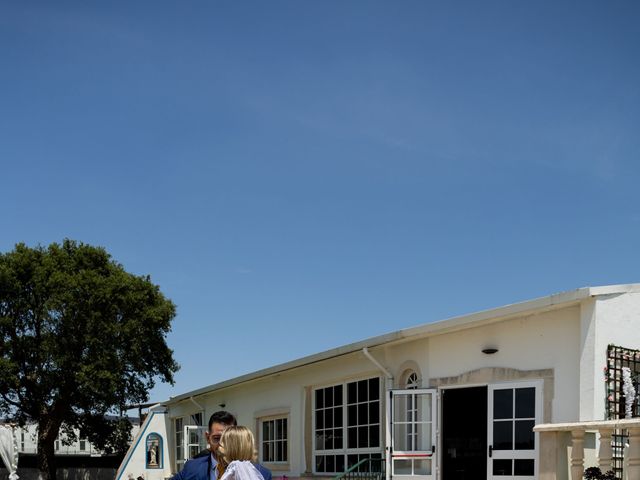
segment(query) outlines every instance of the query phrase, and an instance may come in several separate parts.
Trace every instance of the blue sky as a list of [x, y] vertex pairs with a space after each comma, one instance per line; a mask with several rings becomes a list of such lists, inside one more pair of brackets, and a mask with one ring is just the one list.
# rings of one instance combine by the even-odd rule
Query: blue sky
[[16, 242], [44, 245], [67, 237], [104, 247], [132, 273], [149, 274], [179, 309], [168, 341], [182, 367], [174, 387], [160, 385], [151, 394], [155, 400], [354, 341], [411, 326], [580, 287], [640, 281], [640, 3], [636, 1], [597, 2], [429, 1], [136, 1], [0, 1], [0, 251], [9, 251]]

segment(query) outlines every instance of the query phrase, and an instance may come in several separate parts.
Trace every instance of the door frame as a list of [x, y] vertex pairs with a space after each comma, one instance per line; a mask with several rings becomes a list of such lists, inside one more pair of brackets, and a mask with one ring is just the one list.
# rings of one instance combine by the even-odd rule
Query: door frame
[[[438, 400], [439, 398], [438, 414], [439, 418], [437, 444], [439, 448], [436, 450], [440, 452], [439, 461], [439, 465], [443, 464], [442, 456], [443, 452], [443, 448], [441, 448], [444, 442], [443, 435], [444, 431], [443, 410], [443, 401], [444, 395], [441, 394], [447, 390], [458, 390], [472, 388], [476, 388], [487, 387], [487, 404], [488, 406], [489, 394], [489, 383], [470, 383], [466, 384], [449, 385], [438, 387]], [[438, 476], [438, 480], [442, 480], [443, 471], [439, 468]], [[484, 420], [488, 421], [488, 409]], [[488, 431], [486, 441], [488, 442]], [[488, 477], [488, 470], [487, 472], [487, 479]]]
[[[492, 398], [492, 389], [504, 387], [509, 388], [519, 388], [536, 387], [535, 414], [535, 423], [541, 423], [543, 417], [544, 395], [544, 379], [528, 379], [480, 383], [474, 383], [440, 386], [437, 388], [438, 392], [438, 401], [437, 405], [438, 411], [438, 434], [436, 440], [436, 453], [438, 456], [438, 465], [441, 465], [442, 456], [437, 452], [442, 452], [442, 447], [443, 439], [442, 435], [444, 426], [442, 415], [441, 391], [452, 389], [460, 389], [478, 387], [487, 387], [487, 412], [486, 416], [487, 426], [487, 448], [491, 445], [491, 441], [493, 436], [492, 425], [492, 414], [493, 406], [491, 402]], [[539, 433], [535, 432], [535, 443], [536, 447], [533, 455], [535, 468], [533, 477], [495, 477], [496, 479], [501, 478], [506, 478], [514, 480], [521, 478], [525, 480], [538, 480], [539, 476], [540, 454], [540, 438]], [[492, 465], [492, 459], [486, 451], [486, 457], [487, 463], [486, 480], [494, 480], [491, 469]], [[442, 470], [438, 470], [437, 480], [442, 480]]]
[[[534, 425], [541, 423], [543, 416], [543, 394], [544, 382], [541, 380], [529, 380], [500, 382], [488, 384], [487, 413], [487, 444], [489, 448], [493, 443], [493, 391], [503, 389], [530, 388], [535, 388], [535, 412]], [[540, 434], [534, 431], [534, 441], [535, 446], [532, 456], [534, 460], [534, 473], [533, 477], [515, 476], [515, 474], [507, 478], [518, 480], [537, 480], [539, 476], [540, 452]], [[497, 457], [487, 455], [487, 480], [491, 480], [505, 478], [504, 476], [493, 476], [492, 471], [492, 460]], [[531, 455], [519, 454], [514, 449], [511, 455], [507, 454], [503, 455], [498, 451], [498, 458], [513, 459], [526, 459], [531, 458]], [[493, 450], [493, 456], [497, 452]]]
[[395, 475], [399, 478], [436, 480], [439, 476], [438, 463], [439, 456], [437, 447], [438, 439], [440, 414], [439, 409], [439, 390], [436, 388], [422, 388], [418, 389], [393, 389], [389, 391], [386, 423], [389, 434], [389, 442], [387, 446], [386, 465], [386, 476], [387, 480], [393, 477], [392, 473], [393, 469], [394, 451], [395, 440], [394, 439], [394, 417], [393, 419], [394, 405], [396, 396], [405, 395], [412, 395], [427, 394], [431, 395], [431, 436], [430, 438], [432, 447], [432, 451], [415, 451], [415, 453], [406, 453], [399, 455], [408, 459], [419, 457], [429, 458], [432, 462], [431, 469], [431, 475]]

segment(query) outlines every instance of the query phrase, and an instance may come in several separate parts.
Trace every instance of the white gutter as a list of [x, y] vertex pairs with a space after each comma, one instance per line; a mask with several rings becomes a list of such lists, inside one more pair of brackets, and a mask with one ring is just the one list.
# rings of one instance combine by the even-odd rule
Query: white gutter
[[393, 375], [371, 355], [367, 347], [363, 347], [362, 351], [365, 356], [384, 373], [385, 377], [385, 458], [386, 464], [385, 468], [386, 476], [386, 480], [390, 480], [391, 462], [391, 396], [389, 392], [393, 389]]

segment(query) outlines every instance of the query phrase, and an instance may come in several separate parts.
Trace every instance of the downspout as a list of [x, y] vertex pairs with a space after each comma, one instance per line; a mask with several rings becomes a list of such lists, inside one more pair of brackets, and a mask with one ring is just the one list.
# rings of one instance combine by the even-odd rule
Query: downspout
[[[206, 425], [207, 420], [204, 418], [205, 414], [205, 411], [203, 407], [197, 402], [196, 401], [193, 396], [190, 396], [189, 398], [193, 404], [197, 406], [200, 412], [202, 412], [202, 422]], [[186, 442], [186, 435], [184, 435], [185, 440]], [[204, 425], [199, 425], [197, 426], [201, 427]], [[186, 447], [186, 443], [184, 447], [185, 449]]]
[[391, 397], [390, 393], [393, 387], [393, 375], [371, 355], [367, 347], [362, 348], [363, 353], [385, 376], [385, 464], [385, 474], [386, 480], [391, 480], [391, 401]]
[[[201, 405], [196, 402], [193, 396], [190, 396], [189, 399], [197, 406], [199, 410], [203, 412], [204, 415], [204, 409]], [[204, 422], [204, 419], [203, 420]]]
[[[205, 412], [204, 408], [197, 402], [196, 401], [193, 396], [188, 397], [194, 405], [198, 408], [201, 413], [202, 411], [202, 422], [206, 424], [206, 419], [204, 418]], [[185, 443], [183, 446], [183, 451], [186, 452], [187, 450], [187, 437], [186, 432], [183, 436], [183, 439]], [[197, 426], [202, 427], [202, 424]], [[198, 439], [200, 437], [199, 433], [198, 435]], [[186, 426], [185, 428], [185, 433], [186, 431]]]
[[393, 379], [393, 375], [373, 357], [369, 352], [368, 348], [364, 347], [362, 351], [363, 351], [364, 355], [373, 363], [385, 374], [387, 382], [391, 382], [391, 385], [387, 385], [390, 387], [386, 389], [389, 390], [392, 385]]

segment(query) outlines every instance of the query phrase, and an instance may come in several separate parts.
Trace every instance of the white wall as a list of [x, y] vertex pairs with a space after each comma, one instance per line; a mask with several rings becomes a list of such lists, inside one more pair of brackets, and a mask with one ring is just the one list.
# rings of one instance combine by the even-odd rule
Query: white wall
[[603, 419], [603, 412], [598, 416], [594, 416], [594, 404], [598, 402], [599, 391], [598, 386], [595, 382], [597, 375], [596, 363], [597, 364], [595, 348], [596, 336], [596, 299], [590, 299], [582, 302], [581, 307], [580, 358], [580, 384], [579, 388], [581, 401], [580, 405], [579, 418], [580, 421], [586, 421], [590, 419]]
[[[563, 422], [576, 421], [578, 417], [579, 395], [579, 331], [580, 325], [579, 308], [572, 307], [465, 330], [430, 338], [428, 361], [423, 375], [433, 378], [455, 376], [473, 370], [488, 367], [495, 367], [528, 370], [554, 369], [554, 387], [551, 417], [553, 422]], [[500, 349], [497, 353], [490, 355], [483, 354], [481, 350], [488, 345]]]
[[[137, 479], [140, 475], [146, 480], [163, 480], [171, 475], [171, 470], [169, 438], [167, 434], [167, 423], [166, 408], [161, 406], [155, 406], [150, 409], [147, 417], [141, 427], [123, 461], [116, 475], [116, 480], [122, 480]], [[162, 439], [162, 464], [163, 468], [146, 469], [146, 438], [151, 433], [156, 433], [160, 435]]]
[[[587, 418], [594, 419], [603, 419], [605, 414], [606, 400], [606, 386], [604, 380], [604, 369], [606, 365], [607, 347], [611, 344], [632, 349], [640, 349], [640, 293], [629, 293], [620, 295], [604, 295], [595, 298], [595, 323], [592, 348], [593, 352], [593, 375], [591, 381], [591, 389], [594, 393], [590, 405], [592, 410], [587, 412]], [[587, 366], [582, 367], [587, 371]]]

